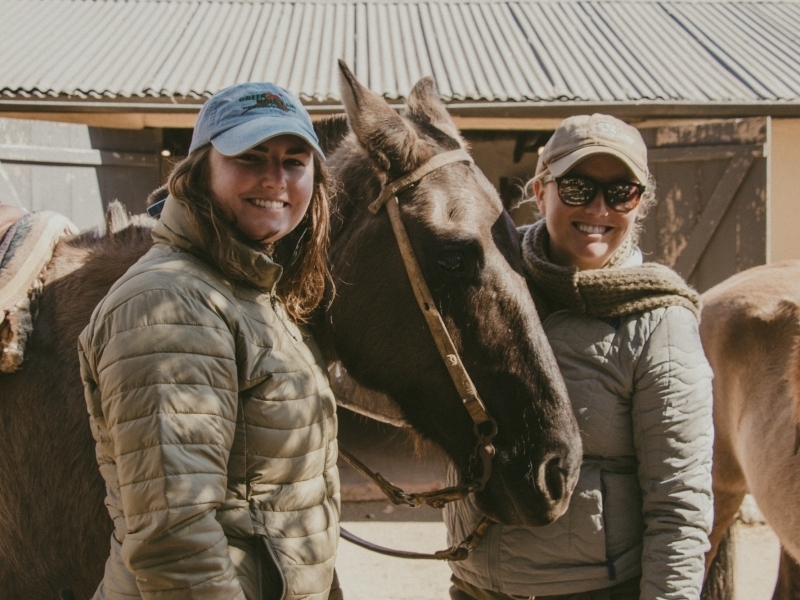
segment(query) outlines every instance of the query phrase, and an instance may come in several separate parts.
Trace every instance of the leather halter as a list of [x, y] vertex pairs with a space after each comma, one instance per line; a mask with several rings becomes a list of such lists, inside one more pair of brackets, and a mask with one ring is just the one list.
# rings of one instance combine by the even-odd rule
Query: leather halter
[[[470, 461], [471, 482], [425, 493], [406, 493], [377, 473], [371, 471], [340, 445], [339, 452], [351, 466], [375, 483], [394, 504], [415, 507], [425, 504], [441, 509], [446, 503], [461, 499], [484, 488], [491, 474], [491, 462], [495, 452], [492, 441], [497, 432], [496, 422], [490, 416], [463, 364], [429, 290], [400, 215], [397, 194], [417, 182], [426, 175], [446, 165], [458, 162], [474, 163], [468, 153], [463, 148], [436, 155], [417, 169], [385, 185], [379, 197], [368, 208], [375, 216], [385, 205], [416, 300], [432, 334], [435, 343], [458, 393], [473, 422], [477, 443]], [[489, 524], [489, 519], [483, 516], [474, 530], [463, 542], [445, 550], [430, 554], [392, 550], [365, 541], [341, 528], [341, 535], [347, 540], [379, 553], [406, 558], [418, 558], [456, 561], [465, 559], [478, 543]], [[480, 476], [475, 476], [474, 471], [478, 461], [481, 465]]]

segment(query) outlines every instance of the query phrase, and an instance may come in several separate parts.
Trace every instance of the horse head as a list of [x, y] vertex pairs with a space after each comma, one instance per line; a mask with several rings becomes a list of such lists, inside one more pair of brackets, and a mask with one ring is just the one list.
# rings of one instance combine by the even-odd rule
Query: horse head
[[[510, 524], [545, 524], [564, 513], [575, 484], [582, 453], [579, 433], [563, 382], [523, 276], [518, 233], [492, 185], [472, 162], [461, 161], [439, 168], [398, 192], [399, 210], [424, 277], [460, 357], [498, 429], [491, 478], [475, 498], [485, 513], [495, 520]], [[413, 171], [441, 153], [467, 148], [456, 126], [439, 99], [432, 78], [421, 79], [411, 91], [404, 111], [399, 115], [385, 101], [362, 86], [344, 64], [340, 63], [343, 99], [351, 131], [328, 160], [340, 184], [332, 227], [331, 268], [336, 290], [327, 308], [321, 335], [357, 382], [392, 398], [414, 429], [443, 448], [464, 480], [469, 476], [476, 439], [473, 423], [456, 390], [415, 299], [386, 210], [374, 214], [367, 209], [387, 184]]]

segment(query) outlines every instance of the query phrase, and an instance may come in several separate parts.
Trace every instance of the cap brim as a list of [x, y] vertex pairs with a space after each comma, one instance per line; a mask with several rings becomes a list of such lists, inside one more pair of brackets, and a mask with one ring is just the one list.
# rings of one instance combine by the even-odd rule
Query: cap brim
[[548, 171], [555, 177], [561, 177], [574, 167], [578, 163], [589, 156], [597, 154], [605, 154], [613, 156], [622, 161], [629, 169], [640, 184], [646, 184], [648, 177], [648, 171], [643, 171], [627, 156], [621, 152], [604, 146], [588, 146], [580, 148], [562, 157], [547, 164]]
[[273, 117], [266, 117], [259, 119], [254, 119], [227, 130], [221, 133], [210, 141], [218, 152], [226, 156], [236, 156], [245, 152], [272, 138], [282, 135], [295, 135], [308, 143], [321, 160], [325, 161], [325, 156], [318, 143], [307, 130], [300, 126], [284, 119], [277, 119]]

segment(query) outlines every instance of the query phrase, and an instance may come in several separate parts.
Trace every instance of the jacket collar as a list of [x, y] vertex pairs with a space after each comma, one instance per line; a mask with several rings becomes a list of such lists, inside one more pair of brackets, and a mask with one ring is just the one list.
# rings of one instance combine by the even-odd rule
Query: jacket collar
[[[189, 219], [188, 211], [182, 203], [170, 196], [166, 200], [158, 222], [151, 233], [155, 242], [176, 246], [199, 257], [224, 272], [224, 270], [203, 247], [197, 234]], [[249, 276], [245, 283], [263, 292], [272, 293], [283, 272], [283, 268], [272, 260], [269, 256], [233, 238], [229, 238], [224, 242], [232, 248], [237, 259]]]

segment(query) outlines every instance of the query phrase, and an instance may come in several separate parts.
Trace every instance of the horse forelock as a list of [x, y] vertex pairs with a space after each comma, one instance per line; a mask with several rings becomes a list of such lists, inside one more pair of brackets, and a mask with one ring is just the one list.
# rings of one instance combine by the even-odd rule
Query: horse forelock
[[[370, 202], [376, 198], [384, 185], [418, 168], [437, 154], [460, 148], [468, 149], [467, 144], [460, 137], [456, 139], [433, 124], [427, 116], [406, 110], [401, 114], [393, 113], [406, 127], [398, 127], [390, 122], [384, 127], [373, 127], [357, 133], [351, 129], [342, 139], [330, 156], [329, 163], [340, 182], [347, 182], [348, 188], [343, 195], [356, 203]], [[494, 190], [487, 181], [488, 189]]]

